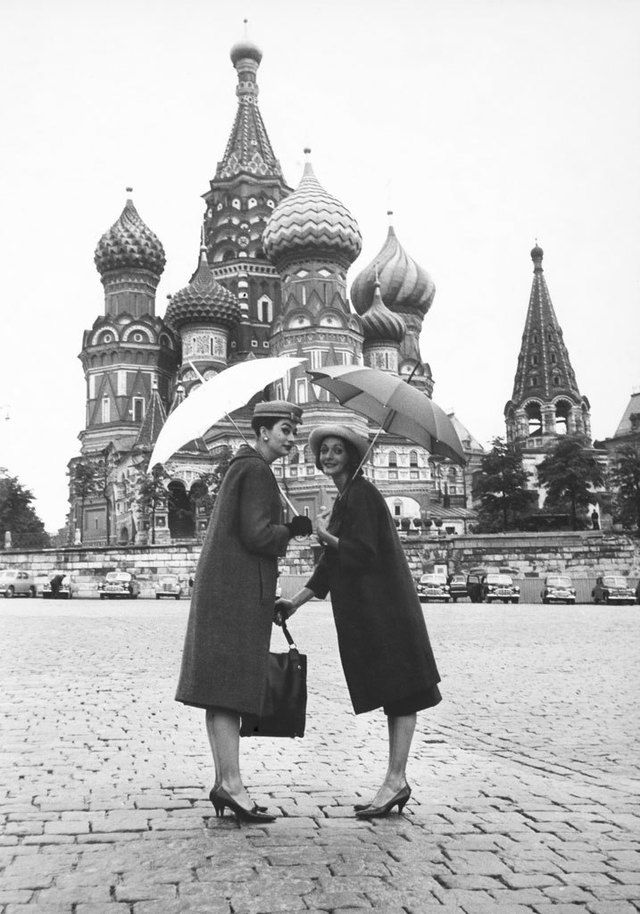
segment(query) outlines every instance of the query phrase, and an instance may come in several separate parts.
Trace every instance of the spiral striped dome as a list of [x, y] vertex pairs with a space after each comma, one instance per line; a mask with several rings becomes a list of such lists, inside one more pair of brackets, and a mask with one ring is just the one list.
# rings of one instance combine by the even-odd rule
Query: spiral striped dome
[[172, 297], [165, 314], [165, 321], [176, 330], [189, 323], [209, 323], [225, 327], [230, 327], [239, 322], [241, 315], [241, 308], [235, 297], [216, 280], [207, 262], [206, 249], [202, 248], [198, 267], [190, 283]]
[[113, 270], [130, 268], [139, 269], [147, 269], [158, 276], [162, 274], [166, 261], [164, 249], [159, 239], [143, 221], [137, 211], [131, 198], [128, 198], [120, 217], [100, 239], [95, 250], [94, 261], [98, 271], [101, 275]]
[[435, 293], [435, 285], [428, 272], [414, 261], [406, 252], [397, 239], [394, 229], [390, 226], [386, 241], [378, 254], [370, 264], [363, 269], [353, 282], [350, 293], [354, 308], [358, 314], [363, 315], [370, 306], [374, 295], [376, 280], [376, 268], [379, 279], [382, 298], [388, 309], [397, 313], [413, 313], [423, 318], [431, 306]]
[[375, 284], [373, 299], [369, 308], [361, 317], [362, 330], [365, 342], [385, 342], [400, 343], [404, 337], [406, 328], [402, 318], [388, 309], [383, 301], [380, 290], [380, 283]]
[[359, 255], [362, 244], [362, 238], [357, 222], [345, 206], [322, 187], [315, 176], [311, 165], [309, 161], [305, 165], [303, 176], [296, 190], [288, 196], [276, 207], [268, 221], [263, 234], [263, 247], [270, 260], [278, 267], [301, 257], [314, 258], [325, 257], [347, 268]]

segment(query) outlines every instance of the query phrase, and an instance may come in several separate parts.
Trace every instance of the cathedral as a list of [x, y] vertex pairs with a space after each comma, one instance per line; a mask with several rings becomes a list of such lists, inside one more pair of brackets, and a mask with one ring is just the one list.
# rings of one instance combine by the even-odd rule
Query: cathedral
[[[300, 356], [307, 362], [274, 384], [268, 395], [298, 403], [305, 412], [297, 446], [287, 460], [271, 467], [299, 513], [313, 516], [333, 499], [332, 486], [315, 466], [307, 442], [310, 431], [319, 424], [345, 419], [365, 434], [371, 432], [363, 418], [345, 411], [324, 391], [311, 385], [305, 370], [331, 365], [364, 364], [405, 377], [430, 398], [434, 383], [430, 366], [422, 360], [419, 345], [421, 327], [434, 299], [435, 286], [428, 272], [407, 254], [391, 225], [379, 252], [347, 288], [347, 272], [360, 253], [363, 241], [355, 216], [317, 180], [309, 155], [297, 188], [289, 187], [273, 150], [259, 109], [257, 76], [263, 52], [247, 38], [231, 47], [231, 60], [237, 75], [237, 114], [222, 158], [204, 196], [205, 208], [196, 270], [183, 288], [170, 295], [164, 318], [156, 315], [156, 291], [166, 262], [162, 243], [140, 216], [130, 195], [118, 220], [98, 241], [94, 260], [104, 288], [104, 312], [84, 334], [80, 356], [86, 381], [86, 421], [80, 437], [82, 454], [69, 462], [71, 539], [85, 545], [168, 543], [203, 537], [216, 480], [244, 434], [249, 440], [252, 403], [210, 429], [202, 439], [189, 442], [156, 474], [147, 473], [150, 454], [164, 421], [197, 384], [238, 361], [269, 356]], [[470, 472], [433, 456], [410, 442], [387, 435], [377, 444], [366, 471], [385, 496], [398, 525], [417, 533], [426, 521], [460, 533], [473, 513], [466, 508]], [[554, 343], [563, 368], [562, 381], [567, 422], [585, 421], [582, 408], [565, 383], [572, 375], [560, 340]], [[510, 409], [515, 435], [531, 421], [528, 413], [539, 392], [536, 387], [525, 404], [517, 394]], [[479, 460], [483, 449], [451, 413], [471, 466]]]

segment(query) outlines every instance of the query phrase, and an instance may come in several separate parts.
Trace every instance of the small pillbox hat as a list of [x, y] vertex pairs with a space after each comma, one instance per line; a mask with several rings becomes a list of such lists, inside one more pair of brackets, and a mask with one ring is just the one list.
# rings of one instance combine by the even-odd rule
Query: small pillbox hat
[[302, 423], [302, 416], [303, 412], [301, 408], [295, 404], [284, 400], [273, 400], [261, 402], [255, 405], [253, 413], [253, 419], [269, 418], [282, 419], [288, 419], [293, 422], [298, 423]]

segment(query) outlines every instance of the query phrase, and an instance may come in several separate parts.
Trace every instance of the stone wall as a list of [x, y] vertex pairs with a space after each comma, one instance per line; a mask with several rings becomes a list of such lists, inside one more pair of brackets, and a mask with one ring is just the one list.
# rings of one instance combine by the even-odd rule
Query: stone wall
[[[583, 591], [587, 593], [596, 575], [602, 573], [622, 573], [636, 581], [640, 575], [640, 539], [619, 533], [603, 531], [444, 536], [405, 536], [402, 540], [412, 573], [416, 576], [438, 564], [447, 565], [450, 571], [465, 571], [476, 565], [509, 565], [521, 579], [542, 578], [549, 572], [565, 571], [585, 581]], [[50, 579], [54, 569], [73, 572], [79, 596], [96, 596], [98, 583], [107, 571], [116, 569], [133, 572], [141, 582], [141, 597], [154, 597], [154, 586], [161, 574], [171, 573], [179, 576], [188, 594], [188, 579], [194, 575], [201, 546], [195, 543], [178, 545], [49, 549], [31, 552], [12, 550], [0, 551], [0, 567], [19, 567], [29, 569], [41, 582]], [[312, 548], [307, 542], [294, 540], [280, 563], [282, 593], [288, 597], [305, 582], [320, 551], [318, 545]], [[536, 592], [536, 584], [527, 589], [532, 599]]]

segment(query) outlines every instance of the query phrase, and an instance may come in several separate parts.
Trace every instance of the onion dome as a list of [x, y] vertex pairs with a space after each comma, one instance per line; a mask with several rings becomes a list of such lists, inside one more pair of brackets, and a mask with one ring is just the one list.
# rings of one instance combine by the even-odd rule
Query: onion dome
[[536, 269], [542, 269], [541, 265], [544, 253], [542, 248], [538, 245], [536, 240], [534, 248], [530, 251], [531, 258], [534, 263]]
[[188, 323], [211, 323], [226, 327], [231, 327], [239, 322], [241, 315], [241, 308], [235, 297], [216, 280], [208, 264], [205, 247], [201, 247], [200, 260], [196, 271], [188, 285], [173, 295], [166, 311], [165, 322], [177, 330]]
[[247, 59], [252, 59], [259, 65], [263, 56], [262, 51], [257, 45], [246, 38], [234, 44], [231, 49], [230, 54], [231, 61], [235, 67], [240, 60]]
[[300, 257], [313, 258], [326, 258], [341, 265], [346, 269], [359, 255], [362, 244], [362, 237], [356, 220], [345, 206], [322, 187], [315, 176], [311, 163], [306, 161], [303, 176], [296, 190], [288, 196], [276, 207], [268, 221], [263, 234], [263, 246], [268, 258], [278, 267]]
[[[124, 269], [145, 269], [159, 276], [163, 272], [166, 261], [164, 249], [159, 239], [143, 221], [135, 208], [132, 199], [128, 197], [124, 208], [119, 218], [100, 239], [95, 250], [94, 261], [99, 273], [103, 275], [110, 271]], [[127, 188], [127, 192], [131, 193], [131, 188]]]
[[406, 328], [402, 318], [390, 311], [386, 306], [382, 298], [380, 290], [380, 282], [375, 282], [373, 299], [369, 308], [361, 317], [362, 330], [365, 342], [383, 342], [400, 343], [404, 337]]
[[350, 293], [354, 308], [358, 314], [363, 315], [371, 304], [375, 289], [377, 268], [379, 277], [381, 294], [387, 308], [394, 312], [414, 313], [422, 319], [430, 308], [435, 294], [435, 286], [428, 272], [414, 261], [406, 252], [397, 239], [393, 226], [389, 226], [387, 238], [382, 248], [371, 263], [363, 269], [353, 282]]

